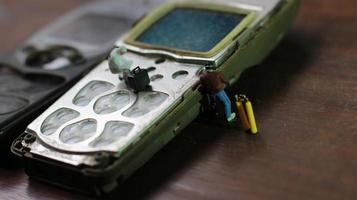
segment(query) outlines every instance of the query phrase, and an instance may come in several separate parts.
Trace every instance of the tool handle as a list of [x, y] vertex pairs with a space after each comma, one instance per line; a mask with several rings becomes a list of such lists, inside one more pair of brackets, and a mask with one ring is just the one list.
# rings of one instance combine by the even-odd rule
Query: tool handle
[[243, 127], [246, 131], [251, 129], [249, 128], [251, 128], [249, 122], [247, 118], [246, 111], [245, 113], [244, 107], [242, 103], [243, 102], [237, 101], [236, 100], [236, 105], [238, 110], [239, 116]]
[[247, 113], [249, 122], [251, 129], [251, 133], [253, 134], [257, 134], [258, 132], [258, 131], [255, 118], [253, 109], [252, 105], [250, 101], [246, 101], [248, 102], [245, 102], [245, 106]]

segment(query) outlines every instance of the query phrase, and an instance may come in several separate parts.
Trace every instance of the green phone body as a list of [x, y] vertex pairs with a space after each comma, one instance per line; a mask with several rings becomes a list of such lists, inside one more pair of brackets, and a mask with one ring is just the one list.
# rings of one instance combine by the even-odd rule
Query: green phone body
[[[157, 61], [157, 70], [166, 76], [165, 72], [172, 74], [170, 67], [160, 67], [159, 59], [166, 58], [166, 65], [187, 70], [188, 78], [184, 83], [178, 81], [177, 84], [183, 88], [175, 90], [175, 95], [170, 94], [165, 97], [168, 103], [155, 106], [162, 110], [141, 119], [142, 127], [135, 129], [137, 121], [131, 119], [131, 107], [123, 107], [122, 121], [128, 120], [127, 125], [137, 131], [121, 143], [119, 141], [103, 146], [97, 145], [98, 139], [91, 140], [95, 133], [80, 142], [74, 141], [81, 138], [66, 138], [56, 140], [53, 135], [48, 136], [41, 133], [44, 123], [50, 119], [51, 113], [56, 112], [80, 91], [94, 81], [102, 81], [106, 80], [115, 87], [126, 87], [119, 82], [119, 86], [115, 85], [117, 79], [108, 72], [108, 60], [102, 63], [62, 97], [47, 111], [30, 125], [26, 131], [13, 143], [12, 151], [23, 157], [27, 174], [32, 177], [67, 188], [87, 193], [100, 194], [109, 192], [116, 188], [119, 182], [126, 179], [139, 168], [199, 115], [202, 109], [201, 101], [203, 96], [195, 87], [199, 82], [198, 73], [203, 70], [209, 69], [222, 72], [231, 84], [236, 82], [243, 71], [262, 62], [278, 44], [289, 29], [298, 10], [299, 0], [271, 0], [270, 9], [265, 12], [256, 5], [261, 1], [227, 0], [219, 3], [212, 1], [200, 1], [172, 3], [166, 4], [153, 11], [144, 18], [126, 35], [117, 42], [117, 46], [125, 46], [128, 50], [127, 58], [143, 65]], [[226, 35], [216, 43], [207, 51], [193, 51], [142, 42], [138, 38], [162, 19], [176, 9], [185, 9], [226, 12], [232, 14], [240, 14], [244, 15], [243, 19]], [[88, 105], [94, 107], [94, 113], [74, 105], [68, 105], [67, 108], [73, 109], [73, 113], [78, 112], [78, 118], [84, 119], [83, 114], [89, 116], [87, 121], [81, 121], [77, 123], [97, 123], [97, 126], [105, 126], [99, 124], [113, 122], [114, 118], [101, 115], [100, 107], [96, 107], [101, 98], [117, 94], [117, 89], [112, 89], [114, 92], [109, 93]], [[64, 126], [62, 131], [52, 132], [60, 138], [66, 131]], [[153, 83], [154, 90], [165, 87], [159, 84]], [[157, 76], [156, 72], [150, 75], [153, 82]], [[141, 99], [137, 96], [138, 100], [132, 101], [134, 105]], [[239, 2], [235, 4], [225, 4], [225, 2]], [[136, 96], [145, 95], [147, 93], [140, 93]], [[73, 123], [66, 122], [70, 127]], [[76, 104], [76, 97], [72, 103]], [[130, 94], [123, 95], [129, 98]], [[171, 78], [175, 78], [174, 72]], [[252, 2], [257, 3], [251, 6]], [[107, 113], [112, 111], [102, 111]]]

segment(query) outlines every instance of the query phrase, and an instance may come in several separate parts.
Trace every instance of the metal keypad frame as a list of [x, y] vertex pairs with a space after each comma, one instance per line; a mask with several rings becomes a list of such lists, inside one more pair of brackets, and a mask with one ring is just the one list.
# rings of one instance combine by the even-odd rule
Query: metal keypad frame
[[[149, 75], [153, 80], [153, 77], [162, 76], [159, 80], [151, 81], [152, 92], [147, 91], [136, 94], [133, 91], [129, 90], [123, 81], [109, 71], [107, 61], [103, 62], [63, 96], [28, 127], [28, 131], [35, 132], [39, 139], [48, 145], [56, 149], [69, 152], [83, 153], [104, 151], [116, 153], [125, 149], [130, 142], [138, 139], [145, 130], [145, 127], [149, 127], [178, 104], [186, 90], [199, 81], [198, 72], [201, 68], [201, 66], [186, 64], [181, 64], [168, 60], [160, 64], [155, 64], [155, 58], [142, 57], [134, 53], [128, 52], [123, 56], [127, 59], [135, 61], [133, 67], [139, 66], [143, 68], [150, 68], [155, 67], [155, 70], [149, 70]], [[96, 133], [84, 141], [73, 144], [67, 144], [60, 140], [59, 137], [63, 129], [76, 123], [91, 119], [96, 120]], [[90, 144], [94, 142], [103, 132], [107, 123], [111, 121], [119, 121], [135, 125], [127, 135], [122, 137], [117, 141], [109, 145], [96, 147]], [[63, 124], [56, 130], [54, 134], [48, 135], [42, 134], [40, 127], [49, 115], [61, 108], [67, 108], [80, 113], [78, 117]], [[138, 95], [145, 95], [147, 92], [152, 94], [161, 93], [168, 96], [151, 111], [141, 116], [133, 117], [128, 116], [124, 113], [133, 106], [138, 99]], [[116, 111], [105, 114], [96, 113], [94, 109], [96, 102], [105, 97], [121, 91], [126, 91], [129, 95], [129, 104]], [[115, 86], [96, 96], [90, 101], [88, 105], [74, 105], [73, 100], [80, 91], [87, 85], [94, 81], [99, 81], [111, 84]]]

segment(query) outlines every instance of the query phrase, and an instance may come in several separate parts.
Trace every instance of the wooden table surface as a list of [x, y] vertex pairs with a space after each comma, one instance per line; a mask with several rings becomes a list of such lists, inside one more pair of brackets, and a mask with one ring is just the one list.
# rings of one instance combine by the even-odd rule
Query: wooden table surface
[[[189, 126], [124, 184], [111, 198], [116, 199], [270, 199], [357, 199], [357, 9], [357, 0], [302, 0], [301, 10], [290, 32], [280, 45], [276, 48], [263, 64], [246, 71], [235, 87], [241, 92], [250, 96], [253, 101], [261, 134], [257, 136], [251, 136], [236, 127], [228, 128], [194, 122]], [[30, 1], [16, 0], [0, 0], [0, 51], [4, 52], [13, 48], [36, 30], [70, 9], [87, 1], [83, 0], [34, 0]], [[9, 169], [0, 168], [0, 199], [91, 199], [93, 198], [54, 187], [29, 179], [23, 172], [21, 165], [17, 164]]]

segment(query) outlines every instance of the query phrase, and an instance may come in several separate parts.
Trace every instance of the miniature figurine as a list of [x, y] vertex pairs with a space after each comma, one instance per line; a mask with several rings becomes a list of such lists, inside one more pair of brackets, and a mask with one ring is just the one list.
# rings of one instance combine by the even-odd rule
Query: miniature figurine
[[114, 74], [118, 74], [127, 70], [129, 70], [133, 63], [133, 61], [123, 58], [122, 55], [127, 52], [127, 49], [125, 47], [121, 46], [121, 47], [116, 48], [110, 53], [109, 60], [109, 67], [110, 71]]
[[206, 91], [207, 92], [212, 95], [219, 99], [224, 105], [225, 107], [225, 112], [227, 121], [230, 122], [234, 120], [236, 115], [235, 113], [231, 111], [231, 102], [224, 89], [225, 89], [226, 85], [228, 84], [224, 77], [222, 73], [218, 72], [204, 72], [200, 77], [201, 84], [202, 84]]
[[116, 48], [110, 53], [109, 60], [109, 68], [112, 74], [120, 74], [118, 79], [124, 79], [125, 82], [128, 88], [131, 88], [135, 93], [145, 90], [149, 85], [150, 81], [147, 70], [137, 67], [131, 71], [130, 69], [134, 61], [125, 59], [123, 56], [127, 51], [127, 49], [123, 46], [119, 46], [121, 47]]

